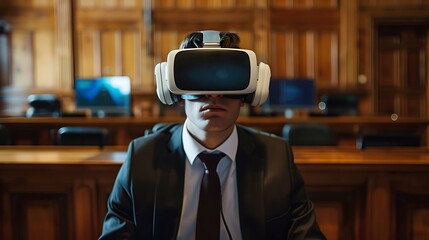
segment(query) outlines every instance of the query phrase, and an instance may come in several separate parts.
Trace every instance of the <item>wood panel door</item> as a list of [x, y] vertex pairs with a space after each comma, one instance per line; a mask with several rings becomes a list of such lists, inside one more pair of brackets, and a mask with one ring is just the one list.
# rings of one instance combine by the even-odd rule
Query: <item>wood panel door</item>
[[427, 112], [426, 106], [427, 100], [427, 84], [428, 80], [427, 71], [429, 32], [429, 25], [405, 25], [401, 26], [393, 25], [379, 25], [376, 31], [377, 40], [375, 47], [375, 102], [375, 113], [379, 115], [384, 115], [397, 114], [404, 117], [427, 117]]

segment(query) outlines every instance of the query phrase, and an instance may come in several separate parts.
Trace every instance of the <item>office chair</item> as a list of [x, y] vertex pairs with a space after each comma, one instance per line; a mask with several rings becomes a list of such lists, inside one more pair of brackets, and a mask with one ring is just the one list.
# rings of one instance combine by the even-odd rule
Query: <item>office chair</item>
[[177, 124], [178, 123], [166, 122], [160, 122], [162, 123], [157, 123], [150, 129], [146, 129], [144, 133], [144, 137], [145, 136], [149, 135], [158, 131], [160, 131], [164, 129], [170, 128]]
[[26, 114], [27, 117], [59, 117], [61, 114], [61, 103], [57, 96], [56, 96], [52, 94], [33, 94], [28, 96], [27, 101], [30, 107], [27, 109]]
[[421, 135], [417, 134], [394, 134], [386, 133], [366, 134], [364, 133], [359, 136], [356, 141], [356, 147], [359, 149], [364, 149], [367, 147], [417, 147], [421, 146]]
[[109, 133], [107, 129], [98, 127], [61, 127], [57, 132], [56, 137], [58, 145], [73, 145], [77, 146], [79, 145], [94, 146], [98, 146], [102, 149], [107, 143]]
[[292, 146], [334, 146], [338, 143], [336, 134], [335, 133], [330, 125], [317, 123], [299, 123], [297, 124], [288, 124], [284, 125], [283, 130], [283, 137], [289, 141]]
[[359, 114], [359, 109], [358, 98], [357, 96], [343, 93], [336, 93], [332, 94], [325, 94], [320, 97], [319, 107], [322, 113], [327, 116], [338, 116], [342, 115], [355, 116]]

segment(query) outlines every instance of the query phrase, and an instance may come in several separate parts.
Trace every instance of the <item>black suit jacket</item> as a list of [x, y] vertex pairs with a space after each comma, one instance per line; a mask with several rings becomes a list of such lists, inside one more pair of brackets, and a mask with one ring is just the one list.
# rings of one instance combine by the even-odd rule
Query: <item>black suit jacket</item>
[[[176, 239], [180, 221], [183, 197], [185, 166], [186, 157], [182, 141], [182, 131], [183, 125], [180, 124], [132, 141], [129, 146], [127, 158], [120, 170], [108, 201], [108, 210], [100, 239]], [[312, 205], [307, 196], [302, 178], [293, 161], [293, 155], [290, 147], [284, 139], [240, 126], [238, 126], [239, 145], [236, 158], [239, 211], [240, 222], [243, 239], [325, 239], [317, 224]]]

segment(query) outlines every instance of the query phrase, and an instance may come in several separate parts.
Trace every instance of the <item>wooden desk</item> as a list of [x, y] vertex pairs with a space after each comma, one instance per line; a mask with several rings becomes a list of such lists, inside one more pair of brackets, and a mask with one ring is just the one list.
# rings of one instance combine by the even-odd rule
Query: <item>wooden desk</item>
[[[379, 240], [402, 239], [429, 239], [429, 229], [427, 221], [429, 214], [429, 148], [375, 149], [368, 149], [361, 151], [351, 148], [313, 147], [294, 147], [295, 160], [304, 178], [310, 196], [315, 205], [316, 212], [320, 226], [329, 239], [369, 239]], [[45, 240], [56, 239], [96, 239], [100, 233], [103, 220], [106, 210], [106, 202], [118, 170], [126, 154], [124, 147], [100, 150], [96, 148], [50, 147], [44, 146], [30, 147], [0, 147], [0, 192], [1, 198], [0, 239], [25, 239], [29, 236], [43, 236]]]
[[[43, 145], [52, 144], [52, 139], [50, 133], [51, 130], [56, 130], [63, 126], [98, 126], [108, 128], [112, 135], [112, 144], [117, 145], [127, 145], [131, 139], [144, 135], [145, 130], [150, 128], [157, 123], [164, 122], [183, 122], [184, 117], [175, 117], [127, 118], [118, 117], [116, 118], [19, 118], [15, 117], [7, 118], [0, 118], [0, 124], [3, 124], [11, 133], [15, 138], [16, 143], [21, 145], [30, 144], [36, 144]], [[238, 123], [268, 132], [281, 135], [283, 126], [287, 123], [301, 123], [305, 122], [330, 124], [334, 126], [340, 138], [340, 145], [354, 146], [357, 134], [364, 131], [378, 131], [416, 133], [420, 133], [424, 136], [424, 145], [427, 146], [429, 136], [428, 133], [429, 119], [411, 118], [400, 118], [394, 121], [389, 117], [371, 117], [367, 116], [353, 117], [344, 117], [301, 117], [288, 119], [283, 117], [239, 117]]]

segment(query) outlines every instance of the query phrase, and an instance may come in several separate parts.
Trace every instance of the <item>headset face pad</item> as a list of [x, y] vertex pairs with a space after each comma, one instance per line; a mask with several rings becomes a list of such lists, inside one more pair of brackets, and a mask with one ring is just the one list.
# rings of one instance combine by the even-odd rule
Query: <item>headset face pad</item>
[[[194, 95], [184, 94], [180, 96], [182, 97], [181, 98], [185, 100], [197, 100], [206, 96], [211, 96], [209, 95]], [[244, 99], [246, 95], [231, 95], [221, 94], [221, 97], [223, 97], [231, 99]]]

